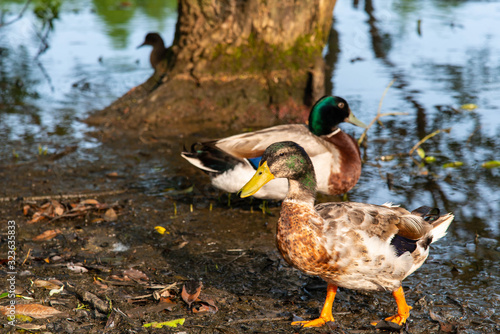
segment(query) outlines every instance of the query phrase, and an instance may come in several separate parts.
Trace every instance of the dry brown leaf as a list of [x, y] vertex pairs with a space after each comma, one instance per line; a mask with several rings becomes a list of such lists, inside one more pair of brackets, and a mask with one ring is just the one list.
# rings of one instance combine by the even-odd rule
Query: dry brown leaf
[[54, 229], [56, 230], [48, 230], [33, 238], [32, 240], [35, 241], [44, 241], [53, 239], [53, 238], [62, 233], [59, 229]]
[[147, 275], [141, 271], [134, 269], [123, 270], [123, 275], [130, 278], [130, 279], [137, 280], [144, 280], [148, 281], [149, 279]]
[[82, 201], [78, 204], [81, 205], [98, 205], [100, 204], [97, 200], [93, 199], [87, 199]]
[[105, 290], [109, 288], [109, 286], [96, 279], [95, 278], [93, 283], [100, 287], [100, 288]]
[[190, 308], [191, 304], [197, 300], [201, 292], [202, 285], [203, 285], [201, 281], [197, 281], [193, 280], [184, 284], [181, 294], [182, 299], [187, 303]]
[[54, 316], [61, 315], [64, 313], [52, 307], [42, 305], [38, 304], [16, 304], [16, 314], [20, 314], [28, 316], [33, 318], [40, 319], [48, 318]]
[[63, 214], [64, 214], [65, 210], [64, 206], [59, 202], [54, 200], [51, 201], [52, 207], [53, 208], [52, 211], [53, 211], [52, 214], [53, 217], [59, 216]]
[[47, 218], [43, 213], [39, 212], [35, 212], [31, 220], [26, 223], [31, 224], [38, 222]]
[[84, 273], [89, 272], [87, 271], [89, 270], [82, 266], [73, 264], [74, 263], [68, 263], [67, 266], [68, 269], [76, 273]]
[[34, 286], [44, 288], [49, 290], [58, 289], [59, 289], [62, 284], [61, 285], [57, 284], [54, 282], [37, 279], [33, 282], [33, 284]]
[[16, 327], [27, 331], [35, 331], [42, 330], [46, 329], [46, 325], [39, 325], [27, 323], [20, 324], [22, 323], [18, 323], [17, 322]]
[[40, 208], [40, 209], [44, 210], [49, 208], [51, 205], [51, 203], [49, 202], [47, 202], [43, 204]]
[[118, 217], [114, 209], [110, 208], [105, 212], [105, 213], [103, 217], [104, 219], [105, 220], [109, 222], [114, 221], [116, 221]]
[[27, 204], [23, 206], [23, 215], [27, 216], [29, 213], [30, 207], [31, 209], [30, 205]]

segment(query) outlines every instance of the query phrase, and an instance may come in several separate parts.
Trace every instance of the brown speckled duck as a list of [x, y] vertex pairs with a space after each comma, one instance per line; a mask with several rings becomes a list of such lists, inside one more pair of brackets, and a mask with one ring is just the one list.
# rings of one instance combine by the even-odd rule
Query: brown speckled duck
[[[317, 101], [311, 110], [308, 125], [302, 124], [279, 125], [258, 131], [241, 134], [218, 140], [195, 144], [189, 152], [182, 152], [182, 156], [195, 166], [208, 173], [214, 186], [227, 192], [236, 193], [247, 181], [254, 174], [264, 150], [273, 142], [290, 140], [300, 144], [311, 158], [316, 174], [318, 191], [327, 194], [336, 195], [345, 193], [354, 187], [359, 179], [362, 165], [359, 148], [355, 139], [341, 130], [338, 125], [344, 121], [362, 127], [366, 126], [352, 114], [347, 102], [343, 98], [332, 96], [325, 96]], [[258, 192], [254, 197], [283, 200], [289, 188], [286, 179], [272, 181]]]
[[451, 213], [439, 217], [439, 210], [426, 207], [422, 207], [410, 212], [402, 208], [388, 204], [376, 205], [350, 202], [314, 204], [316, 189], [316, 179], [312, 162], [303, 148], [296, 143], [287, 141], [272, 144], [265, 151], [255, 175], [241, 190], [241, 197], [249, 196], [259, 191], [262, 186], [274, 178], [288, 178], [289, 189], [282, 206], [276, 235], [278, 248], [285, 260], [291, 265], [307, 274], [319, 276], [328, 283], [326, 300], [319, 318], [309, 321], [298, 321], [291, 324], [309, 327], [317, 327], [334, 320], [332, 313], [332, 306], [338, 286], [358, 290], [378, 290], [391, 291], [396, 301], [398, 310], [396, 315], [386, 318], [386, 320], [401, 325], [407, 321], [411, 308], [406, 302], [401, 284], [402, 280], [419, 268], [427, 258], [430, 244], [443, 237], [454, 217]]

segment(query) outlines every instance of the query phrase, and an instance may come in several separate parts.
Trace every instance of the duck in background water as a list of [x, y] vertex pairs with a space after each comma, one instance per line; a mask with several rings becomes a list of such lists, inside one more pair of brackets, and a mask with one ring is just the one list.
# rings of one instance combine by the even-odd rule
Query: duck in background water
[[[231, 193], [237, 193], [241, 188], [255, 172], [259, 164], [260, 158], [269, 145], [278, 141], [294, 141], [301, 145], [310, 157], [316, 171], [316, 176], [319, 192], [332, 195], [337, 195], [345, 193], [354, 187], [359, 179], [362, 165], [359, 147], [355, 139], [341, 130], [338, 125], [344, 121], [364, 128], [366, 125], [357, 119], [352, 112], [346, 100], [340, 97], [332, 96], [325, 96], [318, 100], [312, 108], [309, 117], [308, 125], [302, 124], [292, 124], [275, 126], [258, 131], [240, 134], [217, 140], [194, 144], [189, 151], [185, 151], [180, 154], [192, 164], [210, 175], [213, 186]], [[284, 179], [272, 180], [253, 196], [260, 198], [280, 200], [284, 199], [288, 190], [288, 182]]]
[[143, 46], [148, 45], [153, 46], [150, 56], [150, 62], [152, 67], [157, 71], [164, 71], [166, 68], [166, 61], [168, 53], [168, 48], [165, 48], [164, 42], [161, 36], [158, 33], [152, 32], [146, 35], [143, 43], [136, 48], [139, 48]]
[[318, 327], [333, 321], [332, 306], [338, 287], [359, 290], [391, 291], [397, 304], [397, 314], [384, 319], [400, 326], [405, 323], [410, 313], [411, 307], [407, 305], [402, 286], [402, 280], [419, 268], [428, 257], [430, 245], [444, 236], [454, 217], [452, 214], [439, 215], [439, 210], [423, 206], [411, 212], [392, 204], [376, 205], [350, 202], [314, 204], [316, 192], [316, 180], [313, 163], [303, 148], [294, 142], [287, 141], [273, 144], [267, 148], [262, 157], [260, 165], [252, 179], [241, 190], [241, 197], [247, 197], [259, 192], [266, 183], [276, 178], [288, 180], [289, 190], [282, 204], [276, 235], [278, 249], [286, 261], [294, 267], [310, 275], [319, 276], [327, 282], [327, 296], [319, 318], [308, 321], [296, 321], [291, 325], [301, 325], [305, 327]]

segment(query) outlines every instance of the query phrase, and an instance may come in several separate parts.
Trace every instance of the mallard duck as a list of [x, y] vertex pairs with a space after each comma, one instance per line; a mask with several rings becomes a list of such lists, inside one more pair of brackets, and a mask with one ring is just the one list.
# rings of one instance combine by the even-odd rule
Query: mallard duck
[[141, 48], [142, 46], [149, 45], [153, 47], [150, 56], [150, 62], [153, 69], [158, 70], [160, 66], [167, 56], [168, 50], [165, 46], [162, 37], [157, 33], [148, 33], [145, 37], [145, 39], [143, 43], [136, 48]]
[[332, 305], [338, 287], [360, 290], [382, 290], [391, 291], [397, 303], [397, 314], [385, 319], [400, 325], [405, 323], [411, 309], [406, 303], [401, 281], [423, 264], [429, 253], [429, 245], [443, 237], [454, 217], [451, 213], [439, 217], [439, 210], [426, 207], [421, 207], [411, 212], [391, 204], [377, 205], [349, 202], [314, 204], [316, 191], [316, 179], [312, 162], [303, 148], [296, 143], [287, 141], [271, 144], [263, 154], [259, 167], [253, 177], [241, 190], [241, 197], [251, 196], [269, 181], [278, 178], [288, 179], [289, 189], [281, 208], [280, 216], [277, 227], [277, 242], [278, 248], [285, 260], [291, 265], [307, 274], [319, 276], [327, 282], [327, 296], [319, 318], [309, 321], [298, 321], [291, 324], [309, 327], [317, 327], [334, 320], [332, 313]]
[[[277, 141], [292, 140], [302, 145], [310, 157], [315, 168], [318, 187], [318, 191], [327, 194], [336, 195], [345, 193], [354, 187], [360, 176], [362, 166], [359, 148], [355, 139], [341, 130], [338, 126], [341, 122], [348, 122], [361, 127], [367, 127], [353, 115], [348, 104], [343, 98], [332, 96], [325, 96], [316, 102], [310, 112], [308, 125], [300, 124], [279, 125], [258, 131], [240, 134], [222, 139], [201, 143], [194, 144], [189, 152], [185, 151], [180, 154], [195, 166], [208, 173], [214, 186], [230, 193], [236, 193], [246, 182], [254, 174], [264, 150], [271, 144]], [[288, 188], [286, 179], [272, 181], [257, 193], [255, 197], [280, 200], [285, 198]]]

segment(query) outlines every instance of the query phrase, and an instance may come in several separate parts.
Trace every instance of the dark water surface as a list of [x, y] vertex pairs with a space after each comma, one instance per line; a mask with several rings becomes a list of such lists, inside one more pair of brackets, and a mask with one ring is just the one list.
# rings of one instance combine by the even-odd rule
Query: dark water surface
[[[484, 168], [483, 163], [500, 159], [500, 2], [492, 1], [337, 1], [329, 44], [324, 51], [328, 67], [328, 91], [346, 98], [357, 117], [368, 124], [375, 116], [384, 90], [393, 81], [383, 101], [381, 112], [408, 114], [381, 117], [382, 125], [375, 124], [368, 132], [368, 138], [363, 150], [366, 162], [359, 183], [349, 194], [349, 200], [379, 204], [386, 202], [400, 203], [410, 209], [423, 205], [437, 206], [456, 215], [447, 237], [436, 244], [426, 264], [406, 280], [407, 284], [430, 292], [436, 301], [446, 302], [447, 296], [473, 310], [480, 319], [499, 325], [500, 294], [500, 168]], [[69, 145], [78, 145], [77, 157], [72, 166], [77, 170], [81, 161], [109, 164], [106, 168], [136, 175], [134, 183], [127, 185], [148, 194], [152, 202], [162, 198], [167, 188], [188, 187], [195, 182], [198, 189], [208, 189], [208, 180], [177, 155], [184, 142], [189, 143], [195, 139], [187, 137], [150, 157], [135, 159], [138, 151], [117, 153], [103, 146], [100, 141], [86, 134], [91, 129], [77, 120], [85, 118], [89, 111], [102, 108], [148, 78], [151, 73], [148, 48], [136, 49], [148, 31], [160, 31], [168, 45], [173, 40], [176, 18], [176, 1], [159, 2], [63, 1], [60, 14], [47, 38], [48, 49], [38, 54], [43, 44], [37, 34], [43, 30], [30, 8], [19, 21], [0, 28], [0, 156], [4, 165], [21, 164], [36, 160], [43, 152], [54, 153]], [[249, 232], [247, 226], [239, 231], [230, 214], [222, 211], [216, 214], [218, 227], [231, 237], [245, 239]], [[10, 21], [22, 10], [24, 2], [3, 0], [0, 5], [4, 23]], [[436, 158], [428, 164], [415, 152], [412, 159], [406, 154], [426, 135], [445, 129], [420, 145], [426, 156]], [[11, 186], [1, 192], [1, 196], [31, 196], [29, 186], [16, 188]], [[180, 203], [194, 202], [194, 208], [206, 213], [209, 203], [190, 195]], [[362, 131], [347, 124], [342, 128], [359, 138]], [[209, 247], [229, 247], [224, 241], [212, 240]], [[461, 167], [443, 168], [446, 163], [461, 162]], [[172, 210], [171, 200], [163, 200], [162, 204]], [[195, 218], [192, 226], [206, 224]]]

